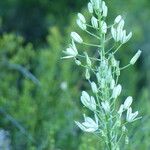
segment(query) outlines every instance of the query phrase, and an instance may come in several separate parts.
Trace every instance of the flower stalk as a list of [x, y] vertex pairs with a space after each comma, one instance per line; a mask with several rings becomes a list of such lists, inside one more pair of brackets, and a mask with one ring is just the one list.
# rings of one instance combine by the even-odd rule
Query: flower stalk
[[[84, 113], [84, 122], [80, 123], [81, 122], [75, 121], [75, 122], [78, 127], [85, 132], [89, 132], [95, 134], [104, 141], [106, 150], [119, 150], [121, 142], [127, 143], [128, 139], [127, 130], [127, 125], [139, 119], [138, 115], [138, 111], [132, 113], [131, 105], [134, 99], [130, 96], [127, 97], [123, 104], [117, 107], [119, 103], [118, 99], [123, 89], [121, 85], [118, 82], [119, 77], [122, 69], [124, 69], [134, 64], [140, 56], [141, 52], [140, 50], [136, 53], [134, 57], [130, 60], [129, 64], [124, 67], [120, 67], [120, 61], [115, 58], [116, 53], [120, 50], [121, 46], [129, 41], [132, 36], [132, 31], [127, 35], [124, 26], [125, 22], [121, 15], [118, 15], [114, 20], [113, 25], [107, 25], [106, 18], [108, 13], [108, 9], [105, 2], [101, 0], [91, 0], [88, 4], [88, 11], [91, 16], [91, 20], [89, 24], [83, 14], [78, 13], [77, 18], [77, 24], [82, 31], [88, 34], [94, 38], [100, 44], [87, 43], [79, 34], [75, 32], [71, 32], [72, 43], [69, 48], [66, 49], [64, 58], [68, 59], [73, 58], [78, 66], [82, 67], [85, 71], [85, 77], [89, 83], [92, 94], [90, 94], [84, 90], [81, 95], [80, 99], [83, 106], [91, 111], [94, 117], [93, 118], [87, 117]], [[91, 56], [85, 51], [81, 51], [77, 49], [75, 44], [98, 47], [96, 50], [100, 56], [96, 57]], [[114, 44], [111, 48], [107, 49], [105, 45], [113, 40]], [[96, 31], [92, 33], [87, 30], [92, 27]], [[127, 115], [124, 119], [123, 115]], [[109, 36], [111, 32], [111, 37]], [[117, 44], [119, 46], [116, 48]]]

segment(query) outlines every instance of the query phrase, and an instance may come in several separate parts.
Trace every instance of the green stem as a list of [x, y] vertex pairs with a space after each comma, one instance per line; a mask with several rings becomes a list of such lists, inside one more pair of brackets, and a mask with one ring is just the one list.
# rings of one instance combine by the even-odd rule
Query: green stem
[[100, 39], [98, 36], [92, 33], [87, 30], [84, 31], [86, 32], [90, 35], [98, 39]]
[[112, 150], [111, 139], [110, 130], [109, 125], [108, 121], [109, 123], [109, 119], [107, 115], [106, 116], [106, 120], [107, 126], [106, 124], [107, 131], [107, 135], [108, 143], [107, 144], [109, 148], [109, 150]]
[[102, 46], [98, 45], [89, 43], [83, 42], [84, 45], [96, 47], [102, 48], [100, 47]]
[[129, 64], [121, 68], [119, 69], [122, 70], [123, 70], [129, 67], [130, 66], [132, 65], [130, 64]]

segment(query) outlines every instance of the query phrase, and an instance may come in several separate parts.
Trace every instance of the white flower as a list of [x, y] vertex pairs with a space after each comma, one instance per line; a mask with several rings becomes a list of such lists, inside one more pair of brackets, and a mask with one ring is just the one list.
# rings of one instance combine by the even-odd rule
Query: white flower
[[84, 122], [82, 123], [75, 121], [76, 125], [82, 130], [85, 132], [96, 132], [94, 131], [98, 130], [98, 118], [96, 114], [95, 115], [95, 121], [89, 117], [86, 117], [84, 113]]
[[126, 30], [123, 30], [124, 25], [124, 21], [120, 15], [118, 16], [117, 16], [114, 22], [116, 25], [117, 23], [117, 27], [115, 24], [116, 27], [112, 26], [111, 28], [111, 32], [112, 36], [116, 42], [120, 42], [119, 41], [123, 44], [124, 44], [129, 41], [132, 36], [132, 32], [130, 32], [127, 36], [126, 34]]
[[92, 5], [93, 3], [94, 9], [101, 11], [100, 10], [100, 8], [101, 0], [91, 0]]
[[91, 86], [93, 93], [98, 93], [98, 89], [96, 84], [94, 83], [96, 82], [91, 82]]
[[118, 23], [121, 21], [122, 17], [123, 16], [119, 15], [115, 18], [115, 21], [113, 22]]
[[71, 32], [71, 36], [72, 38], [75, 42], [82, 43], [83, 41], [83, 40], [78, 33], [74, 32]]
[[129, 108], [131, 105], [133, 101], [133, 99], [130, 95], [129, 97], [127, 97], [123, 105], [124, 105], [124, 108], [125, 110]]
[[130, 64], [133, 65], [134, 65], [136, 61], [137, 61], [140, 56], [142, 52], [143, 51], [139, 50], [138, 51], [133, 57], [130, 61]]
[[84, 24], [81, 20], [77, 19], [76, 22], [80, 29], [81, 28], [82, 30], [86, 30], [86, 24]]
[[93, 96], [90, 97], [88, 93], [85, 91], [82, 92], [81, 100], [82, 104], [86, 107], [93, 111], [97, 110], [96, 109], [96, 104], [95, 100]]
[[63, 52], [68, 56], [62, 57], [65, 58], [72, 58], [77, 56], [78, 54], [78, 53], [77, 49], [73, 40], [72, 39], [72, 44], [70, 44], [69, 48], [65, 49], [67, 50]]
[[112, 98], [116, 99], [120, 94], [122, 89], [121, 85], [120, 84], [118, 85], [113, 89]]
[[138, 114], [138, 111], [137, 111], [134, 113], [132, 113], [132, 108], [130, 108], [132, 107], [128, 108], [126, 118], [127, 122], [131, 122], [135, 121]]
[[102, 107], [106, 113], [109, 113], [110, 111], [110, 106], [108, 101], [104, 101], [106, 102], [101, 102]]
[[91, 23], [94, 28], [98, 28], [98, 20], [93, 16], [91, 19]]
[[103, 11], [102, 15], [103, 17], [107, 17], [108, 9], [108, 8], [103, 0], [102, 5], [102, 9]]
[[89, 13], [93, 13], [93, 7], [91, 1], [90, 3], [89, 1], [88, 6]]
[[78, 13], [78, 19], [82, 21], [81, 22], [85, 24], [86, 22], [85, 17], [80, 13]]

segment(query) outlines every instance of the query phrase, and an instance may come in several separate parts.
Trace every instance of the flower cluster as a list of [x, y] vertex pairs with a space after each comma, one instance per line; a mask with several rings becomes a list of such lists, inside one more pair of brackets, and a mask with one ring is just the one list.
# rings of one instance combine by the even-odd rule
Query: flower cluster
[[[131, 96], [127, 97], [123, 104], [120, 105], [120, 107], [117, 107], [119, 103], [118, 100], [123, 88], [118, 82], [119, 77], [122, 70], [130, 66], [130, 65], [134, 65], [137, 60], [140, 56], [141, 52], [140, 50], [136, 53], [127, 65], [123, 67], [120, 67], [120, 61], [116, 60], [115, 56], [116, 52], [120, 49], [122, 45], [128, 42], [132, 36], [132, 32], [126, 35], [126, 31], [124, 28], [125, 21], [121, 15], [117, 16], [114, 20], [113, 24], [109, 26], [106, 22], [106, 18], [108, 13], [108, 8], [105, 2], [101, 0], [90, 0], [87, 7], [89, 12], [91, 16], [90, 22], [86, 20], [83, 14], [78, 13], [76, 22], [79, 28], [94, 38], [99, 41], [100, 44], [98, 45], [91, 43], [87, 43], [79, 34], [75, 32], [71, 32], [71, 38], [72, 42], [69, 46], [64, 53], [67, 55], [62, 58], [73, 58], [73, 59], [77, 65], [83, 67], [85, 70], [85, 77], [89, 83], [91, 91], [93, 91], [89, 93], [83, 90], [80, 99], [83, 106], [90, 110], [94, 117], [94, 119], [87, 117], [84, 113], [84, 122], [80, 123], [81, 122], [75, 121], [75, 122], [78, 127], [85, 132], [90, 132], [96, 134], [101, 137], [106, 145], [106, 149], [119, 149], [119, 144], [123, 137], [123, 135], [126, 142], [128, 140], [126, 123], [127, 124], [131, 123], [142, 117], [138, 117], [138, 110], [133, 114], [131, 106], [133, 99]], [[98, 57], [93, 57], [88, 55], [88, 53], [82, 50], [83, 53], [77, 49], [76, 44], [79, 44], [92, 47], [96, 47], [99, 55]], [[113, 43], [109, 40], [114, 40], [114, 44], [109, 48], [111, 49], [106, 49], [106, 44], [110, 45]], [[91, 28], [95, 30], [94, 33], [89, 30]], [[126, 117], [122, 114], [125, 113]]]

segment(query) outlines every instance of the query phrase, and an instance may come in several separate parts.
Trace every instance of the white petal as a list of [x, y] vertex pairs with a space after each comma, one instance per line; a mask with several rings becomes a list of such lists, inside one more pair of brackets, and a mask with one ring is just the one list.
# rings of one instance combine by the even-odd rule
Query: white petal
[[92, 3], [89, 2], [88, 5], [88, 9], [90, 13], [93, 13], [93, 8]]
[[96, 84], [94, 83], [96, 82], [91, 82], [91, 86], [93, 93], [98, 93], [98, 89]]
[[78, 17], [81, 21], [82, 23], [86, 23], [85, 17], [80, 13], [78, 13]]
[[122, 17], [123, 16], [119, 15], [115, 18], [115, 21], [113, 22], [118, 23], [121, 21]]
[[133, 65], [134, 65], [136, 61], [137, 61], [140, 56], [142, 52], [143, 51], [139, 50], [138, 51], [133, 57], [130, 61], [130, 64]]
[[98, 28], [98, 20], [93, 16], [91, 19], [91, 23], [94, 28]]
[[82, 43], [83, 41], [83, 40], [78, 33], [74, 32], [71, 32], [71, 36], [72, 38], [75, 42]]
[[103, 0], [102, 5], [103, 15], [102, 13], [103, 17], [106, 17], [108, 12], [108, 8], [105, 3]]
[[111, 28], [111, 32], [112, 36], [116, 42], [117, 38], [117, 33], [116, 29], [112, 26]]
[[79, 122], [75, 121], [76, 124], [81, 130], [86, 131], [86, 128]]
[[127, 109], [131, 106], [133, 99], [130, 95], [129, 98], [128, 96], [124, 103], [124, 109]]
[[80, 21], [82, 20], [77, 19], [76, 22], [80, 29], [85, 30], [86, 30], [86, 25], [82, 22]]
[[125, 39], [124, 43], [128, 42], [131, 38], [132, 36], [132, 32], [130, 32], [126, 37], [126, 41]]

